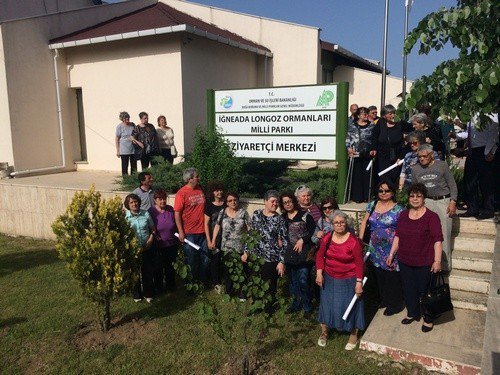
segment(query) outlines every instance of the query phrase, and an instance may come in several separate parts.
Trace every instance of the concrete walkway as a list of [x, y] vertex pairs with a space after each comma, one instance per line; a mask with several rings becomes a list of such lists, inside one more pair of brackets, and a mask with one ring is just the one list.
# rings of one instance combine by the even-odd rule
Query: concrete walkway
[[479, 374], [480, 370], [483, 351], [483, 341], [486, 313], [482, 311], [474, 311], [458, 309], [443, 315], [435, 322], [434, 330], [425, 334], [421, 330], [422, 322], [414, 322], [409, 325], [401, 325], [401, 321], [406, 315], [406, 311], [390, 317], [383, 316], [383, 309], [380, 309], [372, 321], [368, 330], [361, 339], [360, 348], [381, 354], [388, 355], [394, 359], [422, 363], [427, 369], [450, 374]]
[[35, 176], [21, 177], [9, 179], [4, 179], [0, 180], [0, 184], [56, 188], [58, 187], [67, 189], [88, 190], [93, 183], [97, 189], [95, 190], [110, 192], [111, 191], [120, 191], [121, 187], [120, 184], [121, 176], [119, 172], [93, 171], [74, 171], [68, 172], [51, 174]]

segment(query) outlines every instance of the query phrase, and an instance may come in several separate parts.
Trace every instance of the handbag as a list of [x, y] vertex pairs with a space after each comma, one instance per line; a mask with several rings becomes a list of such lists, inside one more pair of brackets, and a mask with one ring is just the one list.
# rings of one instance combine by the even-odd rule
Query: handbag
[[431, 276], [429, 283], [428, 291], [420, 296], [420, 300], [421, 310], [423, 314], [435, 317], [445, 312], [453, 310], [449, 285], [444, 280], [442, 273], [433, 274]]
[[175, 146], [176, 145], [171, 145], [170, 150], [171, 156], [175, 158], [176, 156], [177, 158], [177, 150]]

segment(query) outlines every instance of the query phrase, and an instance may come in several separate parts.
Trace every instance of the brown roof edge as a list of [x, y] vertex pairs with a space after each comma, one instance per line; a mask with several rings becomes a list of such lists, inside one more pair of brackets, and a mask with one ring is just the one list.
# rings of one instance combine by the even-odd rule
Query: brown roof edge
[[[50, 49], [72, 47], [81, 45], [105, 42], [116, 40], [134, 38], [149, 35], [154, 35], [178, 32], [187, 32], [214, 40], [219, 42], [267, 56], [272, 58], [272, 53], [268, 48], [229, 31], [182, 12], [163, 3], [157, 3], [103, 22], [67, 35], [52, 39], [49, 44]], [[133, 17], [141, 17], [141, 12], [152, 17], [155, 22], [150, 28], [145, 29], [150, 24], [144, 25], [144, 18], [138, 19]], [[137, 25], [137, 29], [133, 26], [128, 25]]]

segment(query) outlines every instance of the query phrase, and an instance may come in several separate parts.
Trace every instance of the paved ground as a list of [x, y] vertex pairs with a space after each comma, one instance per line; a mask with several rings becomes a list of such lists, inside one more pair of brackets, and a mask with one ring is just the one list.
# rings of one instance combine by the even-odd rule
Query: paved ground
[[[10, 179], [4, 179], [0, 180], [0, 184], [18, 185], [25, 186], [56, 187], [75, 189], [88, 189], [93, 183], [98, 191], [120, 191], [121, 187], [119, 181], [121, 178], [119, 172], [93, 171], [69, 172], [27, 177], [21, 177]], [[365, 209], [366, 203], [355, 203], [351, 202], [341, 207], [350, 211], [361, 211]]]
[[[435, 321], [434, 329], [430, 332], [424, 334], [421, 330], [422, 323], [414, 322], [409, 325], [403, 325], [399, 322], [406, 316], [406, 310], [396, 315], [388, 317], [382, 315], [382, 308], [377, 313], [363, 337], [361, 345], [370, 345], [372, 349], [405, 360], [417, 357], [429, 357], [429, 362], [438, 368], [452, 372], [451, 367], [460, 364], [464, 364], [481, 367], [483, 348], [484, 327], [486, 316], [486, 312], [456, 309], [452, 312], [445, 314]], [[441, 366], [439, 359], [444, 360], [444, 365]]]
[[115, 191], [120, 190], [120, 186], [117, 181], [121, 176], [119, 172], [93, 171], [76, 171], [74, 172], [68, 172], [45, 175], [25, 177], [21, 177], [10, 179], [4, 179], [0, 180], [0, 184], [22, 185], [26, 186], [57, 187], [75, 189], [88, 189], [93, 183], [98, 191]]

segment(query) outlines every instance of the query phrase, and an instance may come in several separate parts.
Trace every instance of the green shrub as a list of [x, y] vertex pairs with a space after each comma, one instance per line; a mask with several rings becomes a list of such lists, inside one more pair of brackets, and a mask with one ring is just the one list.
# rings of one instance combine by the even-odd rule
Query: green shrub
[[[146, 170], [152, 174], [154, 181], [154, 188], [163, 188], [169, 193], [175, 193], [178, 189], [184, 185], [182, 178], [183, 169], [188, 168], [184, 162], [173, 165], [166, 161], [160, 156], [156, 156], [154, 159], [156, 163]], [[138, 172], [131, 175], [124, 176], [121, 185], [124, 190], [131, 191], [139, 185], [138, 178]]]
[[56, 248], [61, 259], [67, 262], [67, 267], [72, 275], [78, 282], [85, 296], [95, 303], [100, 326], [103, 331], [107, 331], [110, 327], [111, 320], [110, 303], [113, 298], [130, 290], [137, 277], [139, 268], [139, 256], [141, 249], [138, 243], [134, 232], [126, 220], [122, 207], [122, 203], [119, 197], [108, 200], [102, 200], [100, 194], [93, 187], [87, 192], [77, 192], [74, 196], [65, 213], [57, 218], [52, 227], [57, 239]]
[[193, 151], [185, 156], [185, 162], [186, 166], [193, 167], [198, 170], [200, 177], [200, 185], [205, 186], [210, 180], [218, 180], [223, 181], [227, 190], [233, 190], [238, 188], [238, 182], [242, 175], [241, 160], [235, 156], [230, 144], [218, 131], [208, 130], [198, 126], [196, 129]]

